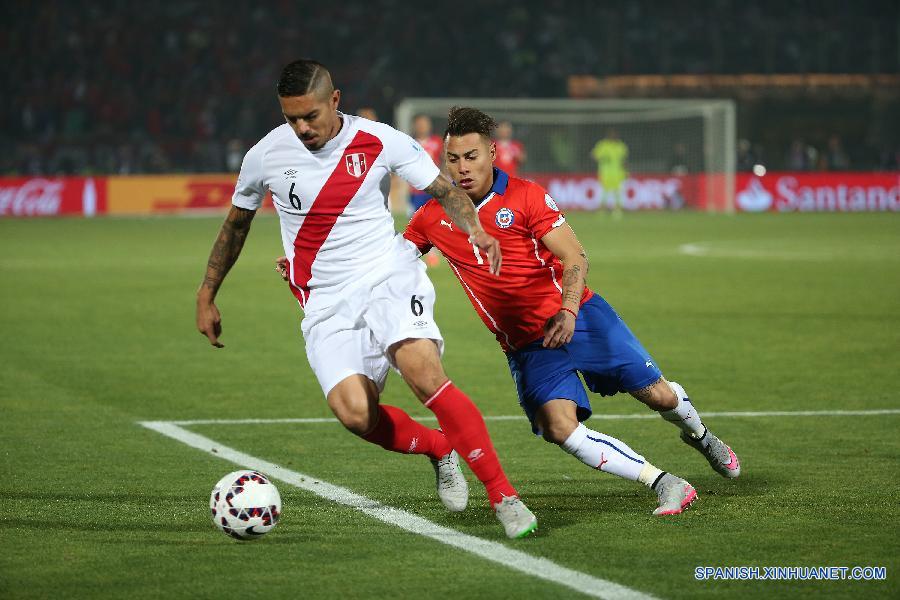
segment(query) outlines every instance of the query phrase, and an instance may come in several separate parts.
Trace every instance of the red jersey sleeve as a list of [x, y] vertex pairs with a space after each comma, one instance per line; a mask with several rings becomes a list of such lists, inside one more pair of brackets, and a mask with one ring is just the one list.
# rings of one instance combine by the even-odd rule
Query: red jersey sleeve
[[527, 225], [534, 235], [536, 239], [540, 239], [550, 231], [565, 223], [565, 218], [551, 196], [540, 186], [536, 184], [530, 184], [526, 199]]
[[404, 237], [415, 245], [424, 256], [432, 247], [432, 245], [427, 234], [427, 228], [426, 224], [427, 220], [425, 216], [426, 210], [426, 205], [417, 210], [414, 214], [404, 231]]

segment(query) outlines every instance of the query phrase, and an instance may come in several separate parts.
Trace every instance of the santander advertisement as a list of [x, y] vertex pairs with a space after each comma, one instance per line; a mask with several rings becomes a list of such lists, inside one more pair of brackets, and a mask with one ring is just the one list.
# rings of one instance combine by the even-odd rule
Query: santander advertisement
[[[735, 209], [740, 212], [900, 212], [900, 173], [863, 173], [775, 172], [759, 177], [745, 172], [735, 175]], [[619, 193], [624, 210], [672, 209], [727, 210], [725, 180], [722, 175], [691, 174], [687, 175], [634, 175], [623, 182]], [[539, 173], [526, 176], [544, 187], [563, 210], [596, 210], [610, 207], [614, 198], [592, 174]]]
[[736, 209], [743, 212], [900, 212], [900, 173], [779, 173], [775, 172], [759, 177], [743, 173], [736, 176]]

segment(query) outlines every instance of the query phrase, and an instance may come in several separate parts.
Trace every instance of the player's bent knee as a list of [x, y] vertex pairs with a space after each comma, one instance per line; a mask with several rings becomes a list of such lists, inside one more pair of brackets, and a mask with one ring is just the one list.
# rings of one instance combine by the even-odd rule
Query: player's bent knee
[[567, 419], [549, 422], [542, 429], [541, 434], [544, 440], [550, 443], [561, 445], [570, 437], [573, 431], [577, 428], [578, 424], [577, 420], [573, 422]]
[[664, 380], [663, 382], [654, 387], [650, 403], [647, 404], [654, 410], [661, 411], [670, 410], [676, 407], [678, 403], [678, 397]]
[[355, 381], [349, 378], [336, 386], [327, 394], [327, 402], [334, 415], [345, 428], [358, 435], [364, 435], [373, 429], [376, 425], [377, 405], [377, 389], [367, 381]]
[[357, 435], [364, 435], [372, 430], [377, 423], [374, 420], [373, 416], [367, 408], [329, 401], [329, 406], [337, 419], [345, 428]]

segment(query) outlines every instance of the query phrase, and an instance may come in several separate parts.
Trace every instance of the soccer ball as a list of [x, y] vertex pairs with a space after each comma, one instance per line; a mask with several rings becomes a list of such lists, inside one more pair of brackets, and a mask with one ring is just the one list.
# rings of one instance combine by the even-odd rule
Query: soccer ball
[[268, 477], [257, 471], [249, 470], [240, 470], [225, 475], [213, 488], [210, 499], [210, 509], [213, 522], [223, 532], [237, 539], [244, 540], [257, 539], [272, 530], [277, 523], [281, 512], [281, 500], [278, 490]]

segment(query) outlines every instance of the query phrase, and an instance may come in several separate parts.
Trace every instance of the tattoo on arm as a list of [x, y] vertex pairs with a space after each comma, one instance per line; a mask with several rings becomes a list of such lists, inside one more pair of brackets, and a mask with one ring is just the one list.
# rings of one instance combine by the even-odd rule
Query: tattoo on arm
[[255, 211], [236, 207], [232, 207], [220, 230], [209, 257], [206, 273], [201, 287], [207, 289], [215, 295], [226, 275], [236, 261], [246, 240]]
[[569, 304], [578, 307], [583, 293], [584, 284], [585, 286], [581, 265], [575, 264], [564, 270], [562, 278], [563, 294], [563, 305]]
[[424, 190], [438, 201], [452, 221], [462, 228], [466, 233], [471, 234], [481, 228], [471, 199], [460, 189], [454, 186], [443, 176], [439, 176], [433, 183]]

